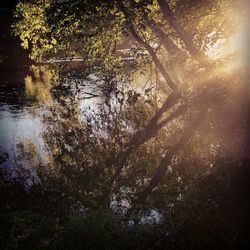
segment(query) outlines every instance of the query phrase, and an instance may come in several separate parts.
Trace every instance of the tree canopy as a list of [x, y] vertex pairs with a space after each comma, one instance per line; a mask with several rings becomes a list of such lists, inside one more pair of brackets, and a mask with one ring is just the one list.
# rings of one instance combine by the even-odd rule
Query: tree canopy
[[[31, 49], [31, 58], [38, 60], [43, 60], [53, 57], [81, 57], [84, 61], [84, 65], [91, 70], [95, 70], [99, 77], [105, 77], [107, 83], [115, 79], [117, 85], [125, 75], [125, 81], [131, 85], [130, 79], [135, 71], [141, 69], [152, 62], [160, 76], [161, 93], [158, 93], [160, 99], [157, 110], [146, 118], [142, 127], [135, 127], [134, 134], [129, 136], [112, 163], [114, 174], [110, 179], [113, 183], [119, 176], [130, 157], [131, 153], [152, 139], [155, 135], [174, 122], [179, 122], [174, 131], [166, 136], [175, 138], [175, 131], [183, 134], [175, 139], [158, 165], [147, 188], [139, 195], [142, 200], [155, 188], [163, 177], [174, 158], [182, 152], [184, 146], [193, 139], [204, 120], [210, 124], [211, 133], [214, 134], [214, 126], [221, 126], [219, 119], [220, 110], [228, 101], [228, 97], [232, 102], [232, 96], [225, 97], [229, 94], [231, 88], [242, 89], [236, 82], [235, 71], [232, 61], [235, 51], [228, 51], [223, 47], [227, 47], [237, 28], [237, 16], [232, 13], [240, 7], [233, 1], [171, 1], [161, 0], [141, 1], [137, 0], [119, 1], [89, 1], [79, 0], [75, 1], [63, 0], [36, 0], [32, 1], [23, 1], [17, 5], [15, 31], [20, 37], [23, 42], [23, 47]], [[220, 56], [213, 55], [212, 50], [217, 46], [220, 50]], [[202, 140], [206, 138], [211, 142], [208, 135], [203, 134]], [[132, 60], [126, 60], [129, 55]], [[224, 144], [221, 140], [218, 145]], [[144, 53], [138, 53], [141, 49]], [[215, 139], [216, 135], [210, 135]], [[203, 129], [208, 133], [207, 129]]]
[[[79, 108], [79, 102], [67, 91], [54, 96], [57, 102], [43, 117], [47, 128], [43, 135], [50, 154], [50, 163], [39, 172], [41, 183], [33, 187], [32, 194], [38, 194], [44, 208], [48, 205], [51, 215], [60, 214], [60, 219], [76, 213], [83, 207], [106, 210], [116, 207], [116, 214], [128, 216], [122, 220], [133, 218], [136, 223], [136, 215], [143, 213], [143, 209], [155, 208], [169, 220], [167, 225], [155, 240], [162, 243], [176, 240], [181, 250], [187, 241], [191, 250], [200, 245], [199, 240], [206, 242], [206, 231], [214, 239], [206, 246], [211, 249], [219, 236], [215, 234], [217, 227], [224, 238], [228, 232], [235, 236], [238, 229], [242, 233], [242, 224], [240, 215], [233, 223], [235, 230], [231, 226], [231, 221], [226, 221], [234, 212], [242, 211], [239, 195], [233, 192], [234, 188], [245, 190], [233, 176], [240, 169], [243, 173], [248, 161], [248, 127], [246, 117], [249, 101], [249, 95], [244, 80], [244, 69], [242, 59], [242, 51], [235, 46], [240, 32], [241, 6], [238, 1], [218, 0], [60, 0], [23, 0], [16, 6], [14, 32], [21, 38], [23, 47], [30, 50], [32, 59], [40, 63], [58, 61], [79, 59], [82, 63], [80, 68], [81, 76], [85, 82], [93, 85], [97, 83], [101, 86], [105, 100], [96, 113], [90, 108], [83, 112]], [[81, 92], [75, 82], [77, 77], [69, 66], [69, 71], [54, 70], [50, 73], [49, 68], [36, 66], [31, 69], [36, 77], [26, 76], [25, 81], [30, 96], [40, 92], [49, 94], [53, 89], [62, 87], [66, 76], [70, 79], [76, 93]], [[83, 217], [84, 226], [75, 229], [85, 234], [89, 224], [103, 216], [97, 213], [97, 217]], [[41, 89], [33, 84], [41, 82], [45, 76], [49, 77], [48, 92], [44, 84]], [[118, 233], [128, 235], [132, 232], [121, 227]], [[56, 74], [57, 83], [54, 87], [50, 76]], [[101, 220], [100, 233], [104, 224], [110, 226], [109, 222]], [[190, 235], [182, 232], [190, 229]], [[227, 206], [233, 208], [225, 213]], [[75, 231], [68, 227], [73, 236]], [[197, 233], [197, 226], [201, 231]], [[117, 227], [116, 220], [113, 225]]]

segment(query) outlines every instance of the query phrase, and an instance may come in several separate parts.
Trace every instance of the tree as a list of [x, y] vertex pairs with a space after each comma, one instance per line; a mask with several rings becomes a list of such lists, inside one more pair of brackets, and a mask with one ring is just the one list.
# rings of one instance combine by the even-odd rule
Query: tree
[[[169, 1], [164, 0], [152, 1], [88, 1], [50, 0], [25, 2], [18, 4], [16, 13], [18, 20], [15, 26], [15, 31], [22, 38], [24, 47], [31, 47], [33, 58], [39, 60], [53, 56], [81, 56], [90, 70], [94, 69], [99, 77], [103, 77], [108, 81], [115, 80], [117, 85], [126, 72], [130, 76], [135, 69], [139, 69], [150, 61], [155, 65], [156, 69], [162, 76], [166, 95], [161, 101], [161, 106], [151, 117], [143, 128], [139, 128], [121, 148], [115, 159], [111, 163], [114, 173], [110, 185], [118, 180], [124, 166], [133, 153], [159, 133], [174, 122], [181, 122], [183, 136], [169, 146], [168, 152], [161, 160], [155, 174], [147, 188], [142, 192], [143, 196], [139, 197], [139, 201], [144, 200], [159, 183], [163, 179], [169, 165], [173, 164], [173, 159], [180, 155], [186, 145], [195, 138], [199, 127], [202, 118], [208, 111], [216, 113], [219, 105], [224, 105], [225, 99], [223, 98], [229, 81], [234, 81], [234, 76], [221, 76], [221, 72], [226, 73], [221, 65], [225, 63], [221, 58], [217, 61], [213, 60], [206, 54], [208, 46], [215, 44], [222, 38], [227, 39], [235, 31], [227, 25], [221, 25], [227, 20], [224, 13], [232, 13], [232, 6], [226, 1]], [[143, 60], [144, 56], [138, 58], [136, 53], [131, 52], [134, 60], [134, 67], [117, 52], [117, 48], [121, 45], [125, 37], [128, 37], [137, 49], [144, 49], [149, 60]], [[220, 102], [213, 102], [220, 95]], [[185, 22], [192, 18], [192, 22]], [[198, 11], [192, 11], [197, 7]], [[205, 100], [205, 104], [200, 104]]]
[[[9, 183], [1, 177], [1, 224], [3, 228], [0, 238], [0, 245], [4, 248], [21, 248], [55, 249], [91, 247], [103, 247], [97, 240], [103, 241], [108, 249], [120, 247], [121, 242], [132, 248], [141, 249], [167, 248], [174, 249], [211, 249], [220, 248], [243, 249], [247, 238], [245, 219], [247, 198], [249, 157], [248, 152], [249, 124], [246, 115], [249, 105], [249, 93], [244, 85], [242, 67], [237, 66], [239, 55], [230, 49], [229, 54], [222, 48], [215, 58], [211, 54], [212, 46], [218, 47], [223, 38], [225, 44], [230, 43], [230, 36], [234, 35], [236, 24], [233, 13], [235, 1], [218, 0], [170, 0], [129, 0], [125, 1], [77, 0], [33, 0], [21, 2], [17, 7], [15, 30], [23, 41], [23, 45], [31, 49], [31, 56], [39, 61], [48, 60], [54, 57], [80, 57], [84, 59], [84, 72], [80, 75], [91, 84], [100, 83], [105, 102], [95, 113], [85, 111], [80, 122], [78, 103], [67, 91], [53, 92], [56, 103], [44, 116], [44, 123], [47, 127], [43, 135], [51, 158], [48, 164], [37, 169], [41, 181], [26, 193], [21, 183]], [[33, 98], [48, 99], [55, 88], [65, 88], [65, 85], [40, 84], [46, 76], [51, 77], [47, 67], [33, 67], [35, 78], [29, 77], [25, 79], [27, 93]], [[141, 217], [152, 208], [160, 212], [165, 220], [160, 225], [140, 226]], [[62, 83], [67, 78], [74, 84], [74, 72], [55, 72]], [[136, 87], [135, 74], [145, 74], [140, 91]], [[20, 153], [32, 161], [32, 151], [23, 146]], [[123, 44], [130, 48], [129, 52], [120, 52]], [[136, 225], [129, 228], [126, 223], [132, 220]], [[76, 221], [70, 222], [71, 216], [77, 216]], [[79, 86], [75, 83], [74, 90], [79, 92]], [[88, 75], [95, 72], [94, 79]], [[122, 216], [114, 217], [113, 212]], [[82, 236], [91, 240], [83, 241]], [[124, 60], [128, 56], [134, 60]], [[102, 214], [97, 212], [100, 207]], [[82, 210], [84, 215], [79, 217]]]

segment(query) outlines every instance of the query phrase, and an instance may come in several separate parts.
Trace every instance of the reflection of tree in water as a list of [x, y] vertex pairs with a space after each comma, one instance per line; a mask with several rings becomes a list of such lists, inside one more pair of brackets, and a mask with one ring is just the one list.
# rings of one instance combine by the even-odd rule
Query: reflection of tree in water
[[51, 67], [41, 66], [34, 66], [34, 65], [30, 67], [31, 75], [26, 76], [24, 80], [25, 84], [25, 92], [27, 97], [30, 98], [34, 99], [38, 104], [42, 104], [49, 103], [53, 100], [52, 93], [52, 87], [55, 85], [56, 81], [56, 77], [55, 70], [51, 69]]
[[[63, 52], [71, 45], [65, 55], [80, 54], [89, 64], [89, 68], [96, 69], [96, 75], [101, 78], [107, 88], [105, 103], [95, 111], [85, 109], [82, 120], [78, 118], [82, 115], [75, 98], [60, 96], [59, 100], [43, 118], [48, 127], [44, 135], [52, 161], [40, 171], [42, 192], [44, 192], [46, 201], [56, 214], [62, 213], [68, 215], [82, 206], [90, 208], [107, 208], [111, 205], [119, 204], [130, 207], [125, 211], [128, 217], [147, 209], [153, 208], [159, 210], [167, 221], [164, 225], [165, 235], [160, 242], [169, 241], [167, 234], [172, 233], [170, 240], [185, 245], [186, 240], [190, 250], [204, 242], [211, 246], [219, 242], [238, 242], [244, 234], [244, 224], [242, 220], [245, 210], [245, 197], [237, 194], [234, 190], [246, 190], [245, 182], [240, 184], [248, 161], [247, 148], [243, 139], [247, 136], [247, 125], [245, 115], [249, 98], [243, 83], [242, 68], [234, 60], [234, 55], [228, 54], [227, 48], [220, 47], [220, 58], [213, 57], [209, 51], [221, 37], [229, 41], [236, 28], [224, 23], [234, 21], [233, 7], [227, 5], [227, 1], [183, 1], [168, 3], [166, 0], [148, 1], [130, 1], [92, 2], [78, 1], [74, 4], [69, 1], [47, 1], [37, 6], [31, 3], [19, 4], [19, 14], [26, 22], [17, 24], [17, 33], [21, 35], [25, 47], [32, 43], [32, 56], [39, 59], [58, 52]], [[133, 89], [131, 75], [145, 65], [145, 57], [148, 64], [151, 60], [156, 68], [156, 94], [151, 87], [143, 92]], [[138, 56], [131, 48], [134, 67], [123, 62], [121, 57], [116, 57], [116, 47], [123, 35], [129, 34], [134, 46], [145, 53]], [[23, 15], [31, 6], [37, 15], [29, 17]], [[30, 25], [35, 17], [39, 21], [36, 27]], [[125, 82], [128, 86], [123, 89], [119, 86]], [[83, 10], [83, 15], [78, 15], [78, 9]], [[242, 177], [233, 177], [236, 172]], [[83, 41], [85, 46], [77, 46]], [[206, 232], [210, 238], [206, 241]], [[224, 240], [217, 240], [221, 236]]]
[[[171, 109], [163, 116], [159, 122], [149, 129], [148, 125], [154, 118], [154, 105], [144, 100], [154, 100], [154, 95], [140, 96], [131, 102], [130, 94], [126, 93], [124, 102], [118, 106], [114, 105], [109, 108], [104, 104], [96, 112], [90, 110], [83, 114], [84, 118], [80, 123], [78, 106], [75, 99], [52, 108], [51, 112], [45, 119], [48, 129], [44, 136], [51, 155], [51, 161], [41, 176], [44, 190], [49, 193], [53, 190], [52, 195], [55, 208], [61, 210], [61, 203], [67, 212], [85, 208], [105, 208], [109, 207], [118, 212], [128, 212], [127, 216], [132, 216], [135, 223], [140, 221], [134, 214], [144, 215], [142, 210], [155, 209], [161, 213], [167, 222], [166, 230], [174, 234], [173, 228], [179, 232], [179, 237], [191, 237], [186, 234], [185, 230], [191, 230], [192, 237], [200, 240], [207, 234], [214, 238], [214, 242], [220, 242], [215, 232], [219, 230], [226, 235], [237, 231], [240, 238], [244, 231], [244, 219], [247, 213], [246, 208], [246, 201], [243, 194], [247, 192], [246, 186], [247, 162], [244, 141], [247, 129], [243, 126], [238, 126], [244, 119], [245, 104], [242, 100], [244, 87], [240, 86], [236, 90], [234, 74], [229, 77], [233, 85], [228, 85], [228, 78], [224, 85], [223, 78], [218, 87], [216, 82], [205, 87], [189, 96], [189, 103], [181, 102], [179, 107], [185, 106], [185, 112], [179, 112], [178, 107]], [[232, 224], [227, 222], [230, 217], [234, 218]], [[235, 190], [241, 190], [240, 194]]]
[[[89, 39], [89, 33], [79, 34], [72, 43], [71, 51], [79, 39], [84, 38], [88, 48], [77, 48], [77, 53], [88, 57], [90, 68], [95, 68], [97, 76], [102, 78], [108, 90], [105, 96], [110, 97], [112, 91], [116, 90], [117, 102], [115, 106], [109, 100], [93, 115], [88, 112], [83, 122], [79, 122], [80, 112], [73, 98], [60, 96], [58, 106], [52, 108], [51, 112], [45, 119], [49, 126], [48, 133], [44, 135], [53, 156], [50, 168], [59, 171], [61, 179], [75, 191], [83, 192], [82, 198], [93, 202], [96, 197], [96, 204], [102, 197], [104, 204], [112, 195], [121, 196], [120, 190], [129, 190], [129, 200], [134, 204], [144, 204], [150, 197], [151, 192], [154, 201], [157, 193], [167, 193], [165, 189], [174, 188], [173, 192], [175, 200], [183, 194], [180, 190], [181, 166], [186, 165], [196, 169], [196, 174], [200, 173], [195, 166], [205, 173], [210, 170], [216, 160], [224, 155], [242, 155], [236, 149], [242, 150], [243, 129], [238, 132], [235, 124], [226, 124], [225, 120], [232, 120], [239, 110], [242, 103], [237, 101], [240, 95], [241, 87], [231, 62], [226, 50], [221, 49], [220, 53], [223, 57], [218, 60], [205, 55], [221, 38], [221, 25], [225, 19], [224, 15], [214, 15], [212, 20], [202, 3], [194, 13], [190, 9], [185, 10], [186, 18], [177, 15], [183, 11], [184, 3], [176, 5], [175, 17], [166, 1], [158, 0], [158, 7], [153, 2], [150, 16], [142, 3], [131, 1], [127, 4], [120, 3], [108, 6], [104, 3], [98, 3], [101, 11], [107, 8], [115, 9], [109, 13], [113, 18], [114, 26], [110, 29], [114, 32], [107, 37], [102, 25], [107, 25], [109, 19], [105, 19], [101, 25], [96, 24], [96, 28], [102, 31], [91, 34], [96, 39]], [[143, 47], [156, 67], [156, 96], [152, 92], [152, 85], [147, 89], [149, 97], [128, 88], [122, 91], [112, 87], [110, 92], [108, 85], [116, 86], [126, 73], [128, 77], [135, 71], [131, 65], [123, 63], [112, 54], [115, 44], [107, 45], [110, 36], [117, 42], [121, 40], [120, 25], [132, 36], [138, 50]], [[51, 40], [43, 40], [45, 45], [42, 49], [36, 44], [37, 40], [25, 33], [23, 39], [26, 44], [29, 40], [34, 43], [32, 48], [33, 56], [39, 58], [48, 53], [66, 49], [62, 37], [69, 37], [78, 20], [82, 22], [77, 15], [70, 19], [67, 29], [53, 19], [49, 12], [61, 15], [55, 10], [60, 7], [56, 1], [46, 7], [48, 12], [38, 12], [41, 26], [46, 20], [44, 15], [48, 14], [50, 24], [56, 25], [62, 31], [61, 38], [56, 44], [57, 33], [49, 33]], [[43, 100], [44, 88], [31, 85], [31, 78], [27, 78], [27, 90], [32, 96], [35, 92]], [[208, 3], [207, 7], [214, 11], [218, 7], [230, 14], [232, 10], [223, 1], [219, 3]], [[137, 60], [136, 68], [143, 69], [145, 53], [141, 57], [131, 49], [133, 60]], [[236, 28], [225, 25], [223, 37], [229, 39]], [[94, 5], [86, 6], [78, 1], [75, 6], [69, 6], [73, 9], [82, 4], [91, 11]], [[195, 20], [184, 28], [182, 27], [191, 15]], [[194, 40], [187, 34], [195, 31], [199, 32]], [[196, 16], [199, 11], [203, 12], [204, 20]], [[162, 21], [158, 15], [157, 8], [162, 11]], [[168, 186], [168, 177], [176, 184]], [[20, 34], [25, 25], [16, 27]], [[40, 26], [34, 32], [35, 36], [39, 36]], [[22, 4], [20, 8], [28, 8], [30, 4]], [[135, 8], [134, 20], [130, 11]], [[142, 22], [149, 30], [141, 28]], [[113, 17], [113, 11], [121, 14]], [[156, 49], [152, 44], [160, 44]], [[170, 30], [177, 34], [169, 35]], [[132, 85], [137, 82], [129, 80]], [[195, 24], [200, 30], [194, 29]], [[47, 28], [42, 31], [48, 33]], [[187, 52], [190, 57], [187, 61]], [[40, 74], [37, 78], [42, 80]]]
[[[203, 86], [198, 93], [192, 93], [187, 104], [183, 101], [175, 108], [169, 109], [169, 114], [165, 114], [158, 123], [153, 126], [148, 126], [155, 118], [152, 103], [155, 97], [150, 94], [138, 96], [131, 103], [131, 92], [124, 93], [125, 99], [123, 103], [108, 106], [104, 104], [96, 112], [86, 109], [81, 123], [79, 118], [80, 114], [77, 103], [72, 100], [52, 108], [51, 113], [44, 119], [48, 126], [48, 130], [44, 135], [45, 140], [52, 155], [52, 160], [48, 170], [53, 170], [65, 184], [66, 189], [73, 193], [85, 204], [97, 206], [109, 203], [111, 197], [128, 199], [131, 203], [144, 200], [154, 189], [153, 194], [148, 201], [153, 206], [157, 205], [160, 209], [165, 202], [164, 208], [170, 202], [161, 198], [170, 196], [172, 201], [181, 202], [179, 199], [189, 192], [189, 185], [194, 185], [195, 179], [213, 171], [215, 163], [226, 154], [231, 160], [232, 154], [239, 158], [244, 147], [241, 143], [244, 135], [244, 130], [240, 131], [232, 125], [224, 123], [225, 119], [232, 120], [242, 106], [238, 101], [237, 97], [231, 98], [232, 87], [222, 82], [218, 85], [209, 82], [210, 85]], [[234, 136], [227, 129], [238, 134]], [[219, 118], [224, 116], [223, 122]], [[224, 98], [218, 98], [223, 94]], [[167, 174], [163, 178], [163, 173]], [[194, 180], [192, 174], [196, 176]]]

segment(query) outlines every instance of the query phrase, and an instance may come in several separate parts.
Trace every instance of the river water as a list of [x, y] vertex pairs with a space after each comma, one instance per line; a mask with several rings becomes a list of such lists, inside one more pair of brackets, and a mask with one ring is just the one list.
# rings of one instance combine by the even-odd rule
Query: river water
[[[76, 73], [84, 72], [84, 67], [82, 62], [74, 62], [66, 65], [75, 72], [74, 77], [64, 78], [59, 79], [58, 68], [53, 65], [46, 63], [42, 65], [36, 63], [29, 58], [29, 51], [25, 50], [21, 47], [21, 41], [12, 35], [11, 26], [13, 22], [13, 12], [9, 9], [0, 8], [0, 57], [1, 61], [0, 66], [0, 169], [4, 170], [7, 176], [16, 177], [21, 166], [29, 171], [35, 171], [36, 166], [40, 164], [44, 165], [48, 162], [49, 158], [47, 157], [48, 149], [43, 137], [47, 130], [47, 124], [44, 123], [44, 118], [62, 99], [70, 105], [67, 99], [74, 100], [79, 109], [80, 119], [85, 119], [89, 112], [95, 111], [100, 106], [105, 105], [106, 100], [105, 92], [102, 88], [103, 83], [93, 73], [83, 80], [80, 75]], [[134, 82], [132, 89], [136, 88], [145, 89], [154, 83], [148, 77], [152, 69], [148, 69], [146, 75], [136, 72], [134, 76]], [[28, 158], [28, 152], [33, 150], [34, 147], [37, 161], [33, 167], [30, 161], [25, 162], [25, 157]], [[56, 66], [61, 62], [55, 62]]]
[[[9, 9], [0, 8], [0, 35], [1, 47], [0, 54], [1, 58], [0, 69], [0, 151], [1, 157], [4, 161], [0, 166], [11, 173], [8, 174], [16, 174], [12, 170], [17, 165], [18, 151], [21, 145], [27, 143], [31, 143], [35, 146], [40, 157], [42, 159], [46, 151], [44, 142], [41, 136], [45, 129], [43, 125], [43, 115], [46, 110], [53, 106], [55, 102], [55, 96], [60, 95], [60, 89], [52, 88], [56, 81], [53, 72], [48, 65], [36, 65], [33, 61], [29, 59], [28, 52], [22, 49], [21, 44], [18, 38], [13, 37], [11, 29], [11, 25], [13, 21], [12, 16], [12, 11]], [[98, 90], [89, 88], [85, 86], [88, 90], [82, 93], [83, 100], [86, 96], [85, 106], [91, 103], [98, 103], [99, 99], [96, 98]], [[94, 96], [89, 96], [89, 93], [94, 93]]]
[[0, 25], [1, 35], [0, 33], [1, 49], [0, 53], [2, 61], [0, 65], [0, 145], [2, 153], [8, 153], [9, 159], [13, 159], [13, 156], [15, 149], [17, 143], [29, 139], [35, 139], [39, 133], [39, 120], [30, 114], [30, 109], [32, 108], [32, 104], [28, 99], [25, 93], [25, 88], [24, 79], [27, 74], [29, 74], [29, 68], [32, 62], [29, 60], [28, 55], [20, 46], [19, 40], [11, 36], [11, 26], [12, 20], [11, 16], [12, 14], [10, 9], [1, 9], [1, 16]]

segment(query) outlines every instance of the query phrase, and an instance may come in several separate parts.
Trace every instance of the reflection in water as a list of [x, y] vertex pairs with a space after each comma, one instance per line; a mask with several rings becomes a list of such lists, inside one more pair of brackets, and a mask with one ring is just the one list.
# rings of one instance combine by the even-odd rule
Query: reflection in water
[[[39, 105], [46, 103], [49, 103], [53, 100], [51, 91], [53, 86], [53, 83], [56, 81], [55, 72], [47, 67], [43, 66], [36, 66], [32, 65], [30, 69], [31, 69], [31, 73], [32, 74], [25, 77], [24, 81], [25, 83], [25, 93], [28, 98], [33, 98], [37, 101]], [[33, 79], [31, 75], [33, 75], [34, 77]]]
[[[29, 71], [26, 72], [27, 76], [23, 79], [19, 79], [20, 83], [25, 83], [19, 87], [20, 89], [16, 91], [12, 88], [4, 91], [4, 87], [2, 87], [4, 93], [1, 95], [0, 118], [0, 126], [1, 130], [0, 137], [0, 145], [9, 155], [9, 161], [4, 164], [10, 167], [14, 167], [18, 152], [17, 145], [24, 144], [29, 141], [33, 143], [36, 148], [38, 153], [37, 157], [44, 158], [45, 150], [43, 141], [41, 135], [43, 128], [41, 118], [45, 109], [44, 104], [52, 104], [52, 97], [51, 92], [54, 76], [54, 71], [48, 69], [48, 67], [38, 66], [31, 66]], [[16, 98], [17, 95], [20, 98]]]
[[24, 144], [28, 141], [31, 141], [38, 150], [40, 157], [45, 153], [43, 142], [40, 137], [40, 133], [42, 132], [42, 127], [41, 122], [38, 117], [34, 117], [30, 112], [28, 108], [22, 111], [14, 112], [6, 105], [2, 106], [0, 120], [0, 126], [1, 130], [0, 137], [0, 146], [8, 153], [9, 157], [8, 161], [3, 164], [2, 163], [2, 167], [8, 167], [8, 171], [12, 171], [16, 166], [16, 162], [18, 153], [17, 146], [19, 144]]
[[[20, 87], [8, 89], [2, 86], [1, 102], [0, 107], [0, 126], [1, 130], [0, 137], [0, 147], [4, 149], [9, 155], [9, 160], [2, 165], [4, 167], [8, 166], [11, 171], [16, 164], [19, 152], [18, 146], [32, 143], [37, 150], [35, 157], [41, 161], [39, 164], [43, 164], [47, 163], [46, 156], [48, 152], [44, 142], [43, 137], [48, 125], [52, 125], [48, 122], [48, 116], [53, 113], [57, 106], [62, 107], [57, 110], [59, 116], [63, 109], [74, 107], [74, 114], [77, 114], [77, 122], [81, 121], [83, 122], [87, 120], [87, 116], [97, 112], [102, 105], [108, 101], [105, 98], [105, 83], [94, 75], [90, 75], [85, 79], [73, 77], [61, 77], [60, 80], [56, 68], [49, 65], [32, 65], [26, 72], [24, 78], [19, 79]], [[113, 104], [116, 103], [114, 95]], [[72, 117], [69, 113], [66, 115]], [[31, 165], [26, 163], [26, 166]]]

